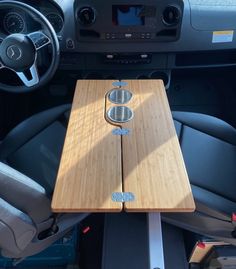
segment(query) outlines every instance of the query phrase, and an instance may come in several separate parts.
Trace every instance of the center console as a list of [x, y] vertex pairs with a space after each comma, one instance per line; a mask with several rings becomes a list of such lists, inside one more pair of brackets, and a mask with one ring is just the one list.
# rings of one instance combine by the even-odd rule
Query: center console
[[129, 0], [109, 1], [105, 0], [101, 1], [93, 0], [76, 0], [74, 9], [75, 11], [76, 25], [77, 41], [82, 42], [138, 42], [162, 42], [169, 42], [178, 40], [180, 35], [184, 4], [182, 0], [141, 0]]

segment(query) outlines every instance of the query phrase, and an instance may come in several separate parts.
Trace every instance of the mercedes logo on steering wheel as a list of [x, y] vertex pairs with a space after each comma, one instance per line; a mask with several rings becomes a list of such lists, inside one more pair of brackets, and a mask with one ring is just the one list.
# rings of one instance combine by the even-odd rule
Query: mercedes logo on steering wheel
[[9, 59], [14, 60], [16, 61], [21, 59], [22, 57], [22, 50], [16, 45], [12, 45], [8, 47], [7, 50], [7, 55]]

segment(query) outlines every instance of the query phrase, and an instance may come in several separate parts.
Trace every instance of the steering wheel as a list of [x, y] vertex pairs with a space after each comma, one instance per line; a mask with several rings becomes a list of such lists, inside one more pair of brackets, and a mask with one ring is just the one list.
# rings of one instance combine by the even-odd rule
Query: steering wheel
[[[0, 9], [5, 8], [16, 8], [24, 11], [42, 26], [42, 30], [37, 31], [25, 34], [18, 33], [9, 35], [2, 40], [0, 40], [0, 73], [5, 68], [13, 71], [20, 79], [23, 83], [23, 86], [12, 86], [0, 82], [0, 90], [6, 90], [4, 91], [19, 93], [32, 91], [46, 84], [54, 75], [58, 67], [60, 56], [60, 48], [58, 39], [54, 29], [46, 18], [38, 11], [34, 8], [26, 4], [15, 1], [4, 1], [0, 1]], [[51, 44], [52, 58], [51, 63], [42, 76], [40, 76], [37, 66], [37, 60], [38, 52], [43, 48]]]

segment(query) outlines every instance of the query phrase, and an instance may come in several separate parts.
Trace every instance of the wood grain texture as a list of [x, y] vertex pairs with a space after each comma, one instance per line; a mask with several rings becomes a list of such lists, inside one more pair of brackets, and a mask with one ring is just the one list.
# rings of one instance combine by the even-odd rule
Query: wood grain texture
[[122, 192], [122, 178], [121, 155], [121, 137], [112, 135], [113, 126], [107, 123], [104, 117], [105, 107], [105, 95], [112, 87], [112, 81], [80, 80], [77, 84], [68, 128], [54, 193], [52, 204], [52, 210], [55, 212], [118, 212], [122, 210], [122, 203], [117, 203], [112, 201], [111, 196], [113, 192]]
[[[195, 206], [179, 143], [175, 130], [165, 90], [162, 81], [154, 80], [144, 80], [128, 81], [128, 88], [133, 94], [132, 100], [126, 105], [134, 110], [134, 117], [130, 122], [115, 126], [107, 122], [104, 114], [110, 107], [115, 105], [106, 100], [105, 96], [112, 87], [112, 80], [103, 81], [88, 80], [86, 81], [78, 81], [61, 161], [52, 203], [52, 211], [57, 212], [118, 212], [122, 210], [123, 205], [112, 201], [111, 196], [113, 192], [132, 192], [136, 198], [134, 202], [125, 203], [125, 210], [129, 212], [187, 212], [194, 211]], [[118, 127], [131, 129], [131, 135], [122, 137], [112, 134], [113, 129]]]
[[126, 105], [134, 110], [134, 118], [130, 122], [123, 124], [123, 128], [127, 128], [131, 130], [131, 135], [122, 137], [123, 173], [124, 192], [133, 192], [136, 198], [134, 202], [125, 203], [125, 211], [130, 212], [190, 212], [195, 210], [195, 204], [193, 198], [189, 181], [173, 121], [163, 82], [159, 80], [138, 80], [134, 81], [125, 81], [129, 83], [127, 87], [133, 94], [133, 99]]

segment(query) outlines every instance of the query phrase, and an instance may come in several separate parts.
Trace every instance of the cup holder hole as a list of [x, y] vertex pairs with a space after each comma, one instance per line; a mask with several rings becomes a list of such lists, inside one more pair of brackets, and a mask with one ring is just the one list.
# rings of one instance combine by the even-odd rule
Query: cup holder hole
[[108, 119], [113, 122], [118, 123], [124, 123], [129, 121], [133, 118], [134, 114], [132, 110], [128, 107], [124, 106], [114, 106], [116, 107], [112, 107], [108, 110], [107, 115]]
[[121, 89], [113, 89], [113, 91], [112, 89], [108, 95], [108, 98], [110, 102], [117, 104], [124, 104], [128, 103], [131, 99], [132, 97], [132, 93], [130, 91]]

